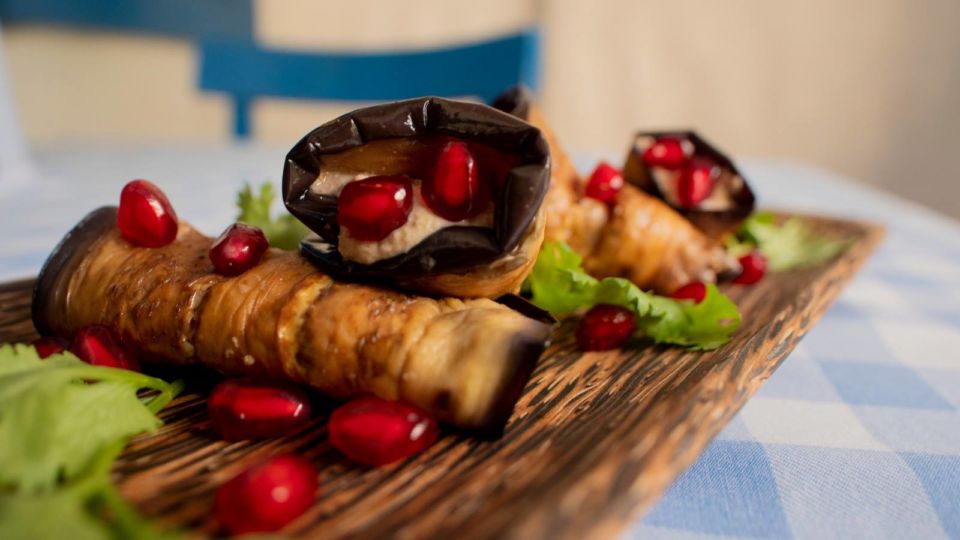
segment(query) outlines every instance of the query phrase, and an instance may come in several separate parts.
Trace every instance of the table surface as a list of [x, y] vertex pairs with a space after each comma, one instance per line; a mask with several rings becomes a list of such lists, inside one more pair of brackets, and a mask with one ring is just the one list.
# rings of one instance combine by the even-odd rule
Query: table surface
[[[866, 219], [887, 225], [888, 240], [840, 299], [732, 422], [646, 516], [623, 533], [625, 538], [960, 538], [960, 287], [960, 224], [914, 204], [818, 169], [781, 161], [750, 159], [740, 162], [764, 207]], [[135, 177], [149, 178], [162, 186], [181, 216], [209, 234], [216, 234], [236, 218], [232, 201], [243, 182], [279, 181], [285, 149], [253, 145], [222, 146], [77, 143], [35, 150], [37, 174], [32, 178], [4, 179], [0, 185], [0, 223], [6, 231], [0, 261], [0, 281], [34, 275], [59, 238], [92, 207], [116, 203], [121, 185]]]

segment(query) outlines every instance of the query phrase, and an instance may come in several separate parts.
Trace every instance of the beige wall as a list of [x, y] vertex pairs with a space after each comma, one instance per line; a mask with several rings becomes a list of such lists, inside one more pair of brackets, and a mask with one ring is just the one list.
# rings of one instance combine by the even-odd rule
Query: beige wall
[[[692, 126], [736, 155], [783, 157], [828, 168], [901, 193], [960, 217], [960, 160], [952, 154], [960, 144], [960, 2], [954, 0], [766, 1], [762, 0], [688, 1], [461, 1], [423, 0], [401, 3], [374, 1], [262, 0], [256, 3], [256, 36], [264, 45], [300, 48], [381, 48], [418, 46], [479, 38], [541, 20], [545, 31], [544, 105], [559, 133], [573, 150], [620, 152], [634, 128]], [[29, 139], [37, 143], [66, 137], [151, 137], [167, 140], [220, 140], [230, 137], [230, 107], [221, 96], [196, 92], [196, 58], [191, 44], [174, 40], [101, 33], [18, 27], [5, 29], [4, 40], [16, 98]], [[257, 138], [288, 144], [312, 126], [354, 105], [265, 100], [256, 104], [253, 119]]]
[[575, 147], [601, 149], [621, 145], [634, 127], [692, 125], [736, 155], [778, 156], [819, 165], [898, 192], [960, 217], [960, 112], [960, 3], [955, 0], [803, 0], [777, 1], [751, 0], [587, 3], [570, 0], [554, 0], [547, 13], [546, 105], [561, 136]]

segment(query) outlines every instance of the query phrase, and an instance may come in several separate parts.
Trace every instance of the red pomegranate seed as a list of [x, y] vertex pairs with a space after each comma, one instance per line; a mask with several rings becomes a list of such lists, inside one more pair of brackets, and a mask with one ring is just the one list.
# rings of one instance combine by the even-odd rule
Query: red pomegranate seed
[[672, 294], [672, 298], [680, 300], [691, 300], [696, 304], [702, 303], [706, 295], [706, 286], [700, 282], [691, 282], [679, 288]]
[[412, 206], [412, 187], [409, 178], [402, 176], [376, 176], [347, 184], [340, 193], [338, 207], [338, 223], [347, 230], [352, 237], [361, 241], [380, 241], [407, 222]]
[[214, 513], [221, 526], [233, 535], [258, 532], [270, 532], [278, 530], [301, 515], [313, 505], [318, 487], [318, 474], [314, 465], [303, 458], [288, 454], [273, 457], [246, 470], [220, 486], [215, 495]]
[[586, 196], [600, 201], [610, 205], [614, 204], [624, 184], [624, 180], [619, 170], [605, 162], [601, 162], [593, 172], [585, 188], [584, 193]]
[[146, 180], [134, 180], [125, 185], [121, 192], [118, 214], [118, 228], [123, 238], [134, 245], [145, 247], [161, 247], [173, 242], [177, 235], [178, 227], [177, 216], [167, 198], [157, 186]]
[[410, 404], [373, 397], [357, 398], [339, 407], [331, 415], [328, 427], [329, 439], [334, 446], [352, 460], [371, 466], [380, 466], [404, 459], [428, 448], [438, 437], [438, 427], [435, 421], [428, 413]]
[[70, 346], [70, 342], [63, 338], [50, 336], [37, 339], [32, 344], [37, 352], [38, 356], [42, 359], [47, 358], [52, 355], [64, 352]]
[[70, 347], [70, 351], [85, 362], [92, 365], [123, 369], [134, 371], [140, 370], [137, 360], [133, 355], [121, 342], [118, 336], [110, 329], [104, 326], [95, 325], [84, 328], [77, 332]]
[[692, 150], [692, 146], [689, 142], [679, 138], [667, 136], [658, 138], [643, 152], [642, 157], [643, 162], [648, 166], [655, 166], [670, 169], [676, 169], [682, 166], [690, 156]]
[[230, 380], [221, 383], [215, 387], [208, 400], [208, 411], [214, 430], [228, 441], [265, 438], [281, 436], [307, 424], [310, 419], [310, 406], [309, 397], [301, 390], [295, 387], [283, 385], [267, 385], [250, 381]]
[[460, 221], [484, 211], [487, 200], [482, 195], [475, 158], [465, 143], [458, 141], [451, 141], [444, 146], [437, 159], [433, 176], [423, 180], [422, 191], [425, 203], [436, 214], [450, 221]]
[[608, 350], [621, 347], [630, 337], [636, 328], [636, 320], [632, 311], [618, 306], [603, 304], [599, 304], [590, 309], [581, 319], [576, 332], [576, 339], [579, 346], [582, 350], [591, 351]]
[[269, 246], [268, 240], [260, 228], [242, 223], [235, 223], [227, 228], [214, 243], [209, 251], [209, 257], [218, 273], [229, 276], [236, 276], [257, 265]]
[[734, 283], [746, 285], [751, 285], [756, 283], [762, 279], [765, 273], [767, 264], [766, 258], [758, 251], [754, 251], [738, 259], [742, 269], [741, 273], [737, 277], [733, 279]]
[[683, 167], [678, 178], [677, 190], [678, 202], [681, 207], [689, 209], [694, 208], [710, 195], [713, 190], [716, 178], [720, 175], [720, 167], [712, 159], [704, 157], [695, 157]]

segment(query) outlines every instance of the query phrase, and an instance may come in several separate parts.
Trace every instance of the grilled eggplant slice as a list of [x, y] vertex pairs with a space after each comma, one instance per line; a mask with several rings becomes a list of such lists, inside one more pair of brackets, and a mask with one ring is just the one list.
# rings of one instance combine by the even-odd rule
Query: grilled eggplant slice
[[105, 325], [116, 330], [146, 358], [169, 363], [200, 365], [230, 374], [288, 381], [312, 386], [337, 399], [366, 394], [409, 401], [435, 414], [442, 421], [457, 427], [491, 433], [501, 430], [546, 343], [550, 327], [491, 300], [437, 299], [418, 297], [360, 284], [338, 283], [296, 253], [270, 249], [259, 265], [234, 278], [215, 274], [207, 253], [213, 241], [183, 222], [174, 243], [155, 249], [135, 247], [123, 240], [116, 228], [116, 209], [108, 207], [92, 212], [64, 238], [45, 264], [34, 291], [33, 319], [42, 334], [69, 337], [87, 325]]
[[[671, 131], [667, 132], [642, 132], [637, 134], [626, 158], [623, 172], [625, 180], [665, 202], [710, 237], [719, 239], [736, 230], [746, 217], [754, 211], [755, 197], [747, 181], [728, 157], [693, 131]], [[686, 165], [660, 163], [650, 152], [658, 145], [670, 144], [688, 157]]]
[[542, 206], [549, 182], [550, 158], [547, 143], [535, 127], [486, 105], [431, 97], [397, 102], [360, 109], [319, 126], [297, 143], [287, 155], [283, 178], [283, 196], [287, 209], [317, 234], [303, 243], [303, 254], [326, 272], [340, 279], [375, 282], [423, 293], [464, 297], [494, 297], [517, 290], [531, 268], [541, 245], [545, 223]]
[[613, 208], [583, 195], [584, 182], [577, 173], [569, 156], [560, 145], [528, 90], [522, 87], [513, 87], [493, 101], [493, 106], [522, 118], [539, 128], [548, 142], [553, 163], [550, 188], [543, 206], [546, 212], [545, 241], [563, 241], [584, 257], [584, 266], [592, 274], [599, 277], [616, 276], [628, 277], [641, 287], [668, 294], [690, 281], [714, 282], [722, 275], [739, 272], [738, 262], [727, 254], [720, 243], [708, 237], [663, 202], [629, 184], [623, 187]]

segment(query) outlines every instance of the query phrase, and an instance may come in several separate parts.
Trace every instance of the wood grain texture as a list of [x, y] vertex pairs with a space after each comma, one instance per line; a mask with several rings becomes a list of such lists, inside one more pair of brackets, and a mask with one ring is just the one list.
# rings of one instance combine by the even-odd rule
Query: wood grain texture
[[[146, 515], [169, 525], [190, 528], [212, 535], [218, 532], [211, 518], [212, 494], [217, 486], [259, 458], [287, 450], [309, 457], [321, 470], [321, 493], [317, 505], [283, 531], [301, 538], [482, 538], [553, 539], [610, 538], [643, 512], [692, 461], [770, 375], [837, 296], [884, 236], [881, 226], [823, 218], [809, 218], [825, 234], [854, 241], [852, 247], [837, 260], [804, 270], [770, 274], [754, 287], [723, 286], [740, 307], [745, 321], [732, 342], [713, 352], [691, 352], [638, 342], [621, 351], [579, 353], [572, 338], [573, 320], [561, 324], [519, 402], [502, 438], [491, 441], [448, 432], [428, 451], [405, 462], [380, 469], [359, 468], [342, 458], [328, 443], [323, 425], [331, 405], [320, 400], [320, 412], [311, 426], [286, 438], [256, 442], [228, 443], [217, 439], [208, 425], [204, 394], [212, 376], [193, 376], [191, 387], [160, 414], [167, 424], [156, 434], [135, 439], [117, 462], [114, 472], [124, 494]], [[29, 341], [37, 337], [29, 318], [31, 280], [0, 285], [0, 341]]]

